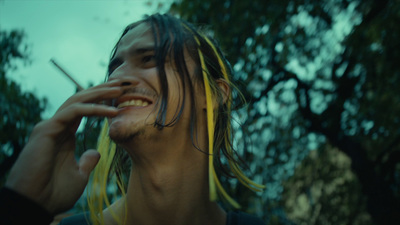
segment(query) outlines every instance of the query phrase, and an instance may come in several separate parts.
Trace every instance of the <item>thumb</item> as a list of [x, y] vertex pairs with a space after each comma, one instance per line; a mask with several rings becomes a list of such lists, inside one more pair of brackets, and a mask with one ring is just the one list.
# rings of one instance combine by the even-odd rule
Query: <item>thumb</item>
[[79, 161], [79, 170], [83, 176], [87, 179], [89, 176], [92, 170], [94, 169], [98, 162], [100, 158], [100, 154], [95, 150], [91, 149], [93, 150], [87, 150], [81, 157]]

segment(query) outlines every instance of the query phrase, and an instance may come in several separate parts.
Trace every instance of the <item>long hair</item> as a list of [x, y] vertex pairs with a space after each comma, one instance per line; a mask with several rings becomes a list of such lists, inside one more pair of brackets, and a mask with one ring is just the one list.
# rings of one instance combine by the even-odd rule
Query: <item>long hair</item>
[[[114, 57], [119, 43], [126, 33], [141, 23], [146, 23], [151, 27], [155, 42], [155, 56], [160, 83], [161, 97], [154, 126], [159, 129], [175, 125], [179, 120], [182, 114], [186, 97], [190, 98], [190, 128], [192, 144], [200, 151], [209, 156], [209, 189], [211, 202], [217, 200], [218, 194], [235, 208], [240, 208], [239, 204], [229, 196], [219, 181], [220, 175], [237, 178], [242, 184], [254, 191], [261, 191], [266, 186], [255, 183], [246, 176], [241, 169], [241, 160], [233, 146], [232, 121], [232, 109], [235, 108], [232, 93], [236, 91], [236, 96], [241, 96], [240, 92], [231, 80], [232, 69], [215, 40], [203, 33], [187, 22], [167, 14], [155, 14], [140, 21], [127, 26], [113, 50], [110, 58]], [[114, 157], [117, 151], [115, 145], [108, 136], [107, 132], [108, 128], [105, 121], [98, 143], [98, 150], [102, 156], [98, 165], [93, 173], [91, 190], [88, 199], [89, 208], [93, 223], [103, 223], [102, 214], [103, 206], [110, 206], [106, 191], [107, 181], [113, 179], [108, 176], [117, 174], [116, 181], [123, 196], [125, 192], [125, 185], [119, 171], [121, 165]], [[182, 101], [178, 105], [175, 113], [171, 120], [166, 120], [168, 92], [168, 86], [165, 68], [165, 62], [167, 57], [171, 58], [173, 62], [182, 85], [182, 93], [188, 90], [190, 94], [181, 96]], [[208, 149], [199, 149], [197, 142], [195, 100], [194, 85], [200, 85], [204, 90], [206, 97]], [[194, 76], [190, 76], [184, 57], [185, 48], [196, 65]], [[221, 81], [226, 83], [230, 87], [226, 102], [218, 85]], [[118, 223], [123, 223], [123, 219], [116, 217]], [[219, 104], [215, 110], [214, 103]], [[227, 163], [223, 163], [224, 156]]]

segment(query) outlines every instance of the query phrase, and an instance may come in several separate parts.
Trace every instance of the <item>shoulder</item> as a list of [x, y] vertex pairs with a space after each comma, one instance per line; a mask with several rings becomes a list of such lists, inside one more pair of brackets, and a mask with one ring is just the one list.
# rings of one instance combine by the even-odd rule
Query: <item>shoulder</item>
[[59, 225], [91, 225], [90, 218], [89, 214], [87, 213], [81, 213], [83, 214], [79, 214], [75, 215], [62, 219]]
[[236, 212], [229, 212], [227, 216], [227, 221], [226, 225], [265, 225], [265, 224], [261, 219], [246, 213], [238, 211], [234, 211]]

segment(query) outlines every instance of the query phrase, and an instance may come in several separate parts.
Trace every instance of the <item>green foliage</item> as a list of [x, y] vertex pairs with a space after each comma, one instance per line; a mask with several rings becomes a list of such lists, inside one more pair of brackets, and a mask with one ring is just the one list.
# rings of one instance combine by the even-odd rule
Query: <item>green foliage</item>
[[[282, 195], [282, 199], [280, 203], [284, 205], [288, 217], [297, 224], [312, 224], [337, 225], [342, 224], [363, 225], [372, 224], [371, 218], [366, 211], [365, 204], [366, 199], [361, 193], [361, 187], [360, 183], [355, 175], [351, 170], [351, 161], [349, 157], [342, 152], [327, 145], [327, 146], [311, 152], [301, 163], [292, 177], [291, 177], [283, 184], [285, 191]], [[330, 210], [335, 209], [334, 213]]]
[[28, 54], [28, 46], [23, 44], [24, 33], [21, 31], [13, 31], [0, 31], [0, 47], [1, 51], [0, 66], [0, 113], [2, 117], [0, 121], [0, 184], [3, 184], [7, 173], [15, 161], [26, 142], [33, 127], [37, 123], [41, 120], [41, 114], [45, 108], [46, 104], [46, 100], [37, 98], [33, 93], [23, 92], [18, 84], [7, 77], [7, 73], [16, 70], [20, 62], [29, 63]]
[[[250, 103], [249, 108], [238, 113], [252, 143], [252, 151], [244, 153], [245, 158], [251, 162], [250, 166], [256, 177], [267, 183], [268, 189], [261, 197], [264, 205], [257, 211], [269, 223], [288, 223], [284, 211], [290, 213], [293, 209], [286, 205], [278, 205], [282, 195], [294, 197], [280, 185], [293, 188], [293, 179], [286, 181], [292, 175], [300, 162], [313, 150], [323, 148], [327, 142], [351, 159], [351, 168], [360, 185], [360, 191], [346, 186], [348, 193], [362, 194], [367, 203], [359, 209], [365, 209], [376, 224], [395, 224], [399, 222], [400, 199], [399, 180], [400, 166], [400, 104], [400, 89], [396, 87], [400, 82], [400, 69], [398, 62], [400, 51], [400, 28], [395, 21], [400, 21], [400, 2], [395, 0], [373, 1], [326, 0], [322, 1], [264, 0], [243, 1], [223, 0], [181, 0], [172, 6], [170, 11], [195, 24], [202, 25], [208, 24], [225, 51], [235, 71], [235, 78], [241, 85], [241, 89]], [[366, 215], [349, 202], [346, 212], [337, 211], [334, 206], [320, 199], [327, 212], [339, 218], [346, 218], [346, 213], [355, 212]], [[254, 205], [243, 189], [237, 187], [238, 196], [246, 196], [239, 201], [248, 206]], [[295, 171], [306, 176], [311, 172], [302, 166]], [[336, 165], [321, 156], [322, 163]], [[312, 225], [311, 217], [303, 217], [310, 220], [301, 221]], [[331, 195], [340, 196], [343, 190], [339, 190]], [[326, 176], [330, 173], [323, 173], [318, 176]], [[324, 224], [319, 219], [315, 224]], [[335, 224], [347, 222], [343, 219]]]
[[24, 44], [23, 41], [25, 35], [23, 31], [15, 30], [10, 31], [0, 31], [0, 45], [1, 49], [0, 62], [1, 67], [0, 68], [2, 74], [0, 75], [4, 76], [6, 71], [10, 70], [14, 70], [17, 68], [16, 63], [19, 60], [26, 62], [28, 62], [28, 45]]

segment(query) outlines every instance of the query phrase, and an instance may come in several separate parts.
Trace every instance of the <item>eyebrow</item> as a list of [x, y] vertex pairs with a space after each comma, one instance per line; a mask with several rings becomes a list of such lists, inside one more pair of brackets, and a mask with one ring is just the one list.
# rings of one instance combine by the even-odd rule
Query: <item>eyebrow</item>
[[134, 50], [129, 51], [129, 53], [130, 55], [143, 54], [150, 51], [154, 51], [156, 50], [154, 45], [150, 45], [152, 46], [147, 46], [136, 48], [132, 49]]

